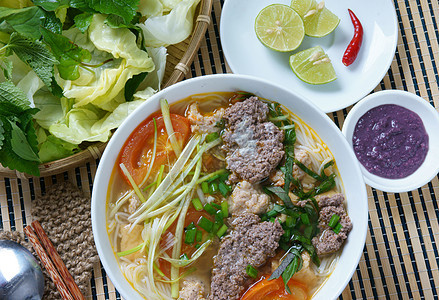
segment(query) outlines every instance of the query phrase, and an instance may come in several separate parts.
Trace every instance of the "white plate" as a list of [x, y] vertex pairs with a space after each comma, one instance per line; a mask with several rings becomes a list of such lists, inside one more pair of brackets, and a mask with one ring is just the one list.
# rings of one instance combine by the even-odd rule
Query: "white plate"
[[[220, 26], [220, 37], [225, 56], [232, 71], [236, 73], [251, 75], [270, 80], [306, 97], [325, 112], [330, 112], [339, 110], [355, 103], [373, 90], [383, 78], [389, 68], [395, 53], [398, 36], [397, 18], [392, 0], [329, 0], [325, 1], [327, 7], [341, 19], [340, 24], [332, 33], [325, 37], [319, 38], [313, 38], [305, 36], [303, 43], [296, 51], [283, 53], [277, 52], [267, 48], [257, 38], [254, 28], [255, 18], [262, 8], [274, 3], [290, 4], [290, 0], [226, 0], [222, 10]], [[289, 57], [292, 53], [312, 47], [319, 44], [330, 57], [338, 78], [333, 82], [322, 85], [312, 85], [305, 83], [298, 79], [289, 66]], [[352, 38], [354, 29], [348, 13], [348, 7], [352, 10], [362, 23], [364, 31], [363, 43], [359, 54], [355, 62], [347, 68], [341, 62], [344, 51]]]

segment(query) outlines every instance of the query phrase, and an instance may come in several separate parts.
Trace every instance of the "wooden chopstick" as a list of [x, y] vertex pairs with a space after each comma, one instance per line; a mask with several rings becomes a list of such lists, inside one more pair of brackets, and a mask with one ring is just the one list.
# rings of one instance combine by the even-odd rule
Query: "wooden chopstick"
[[64, 281], [67, 286], [75, 299], [76, 300], [85, 300], [85, 299], [76, 283], [75, 282], [58, 253], [42, 227], [38, 221], [31, 222], [31, 224], [36, 234], [46, 250]]
[[24, 231], [28, 237], [33, 247], [40, 258], [44, 266], [48, 272], [52, 280], [55, 284], [63, 299], [68, 300], [83, 300], [85, 299], [62, 261], [62, 260], [41, 226], [38, 221], [34, 221], [31, 225], [24, 228]]
[[74, 300], [74, 299], [71, 295], [62, 279], [49, 257], [40, 243], [34, 231], [31, 226], [25, 226], [24, 231], [28, 237], [30, 242], [31, 242], [33, 247], [38, 255], [41, 261], [48, 272], [52, 280], [55, 284], [63, 299]]

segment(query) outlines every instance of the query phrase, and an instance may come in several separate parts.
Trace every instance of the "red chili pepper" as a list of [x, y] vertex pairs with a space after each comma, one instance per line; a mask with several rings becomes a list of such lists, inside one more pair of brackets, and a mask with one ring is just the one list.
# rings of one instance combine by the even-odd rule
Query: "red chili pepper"
[[362, 44], [363, 36], [363, 28], [359, 20], [353, 12], [349, 9], [348, 10], [351, 20], [354, 26], [354, 35], [352, 39], [344, 53], [342, 60], [342, 63], [346, 66], [348, 66], [352, 64], [355, 60], [359, 52], [360, 48]]

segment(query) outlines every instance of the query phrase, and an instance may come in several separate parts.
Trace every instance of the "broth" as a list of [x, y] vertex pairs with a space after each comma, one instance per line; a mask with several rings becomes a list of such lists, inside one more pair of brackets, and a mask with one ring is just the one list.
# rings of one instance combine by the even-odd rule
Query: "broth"
[[[250, 240], [233, 222], [242, 218], [257, 218], [259, 222], [243, 230], [259, 232], [258, 226], [271, 226], [275, 235], [274, 225], [278, 227], [276, 251], [265, 257], [263, 263], [254, 267], [257, 273], [256, 277], [240, 271], [241, 283], [236, 299], [251, 300], [253, 292], [265, 281], [272, 285], [277, 281], [267, 279], [296, 248], [298, 254], [294, 256], [302, 266], [291, 279], [293, 293], [298, 293], [298, 298], [293, 298], [283, 287], [270, 293], [284, 299], [309, 299], [319, 289], [335, 267], [341, 250], [318, 254], [324, 247], [325, 234], [340, 234], [328, 222], [321, 223], [321, 211], [337, 211], [342, 234], [349, 232], [346, 223], [349, 219], [344, 209], [344, 201], [338, 206], [323, 206], [319, 211], [319, 205], [343, 197], [343, 187], [331, 152], [315, 132], [292, 113], [269, 100], [254, 100], [251, 94], [243, 92], [220, 92], [194, 95], [177, 102], [169, 107], [174, 133], [170, 134], [165, 121], [159, 122], [160, 111], [153, 114], [138, 126], [127, 140], [113, 170], [107, 203], [107, 227], [114, 252], [127, 279], [139, 293], [147, 299], [187, 299], [187, 289], [201, 286], [198, 299], [212, 299], [212, 293], [218, 293], [216, 282], [225, 242], [235, 238], [240, 242]], [[232, 168], [231, 157], [240, 160], [239, 150], [245, 154], [244, 160], [253, 155], [257, 160], [265, 145], [277, 143], [285, 153], [294, 148], [294, 166], [287, 167], [291, 158], [284, 154], [267, 176], [254, 172], [253, 177], [243, 180], [248, 175]], [[261, 122], [239, 111], [246, 109], [255, 110], [253, 106], [244, 107], [250, 100], [264, 109], [268, 107], [267, 119]], [[278, 189], [285, 190], [279, 182], [288, 181], [288, 176], [283, 175], [286, 169], [290, 170], [293, 178], [287, 202]], [[229, 116], [237, 103], [242, 106], [236, 115]], [[292, 227], [291, 218], [297, 213], [298, 227]], [[272, 135], [281, 131], [282, 140], [274, 141]], [[295, 134], [295, 142], [288, 148], [291, 132]], [[304, 236], [300, 242], [289, 230]], [[230, 125], [232, 117], [239, 120], [236, 126]], [[317, 194], [325, 184], [332, 187]], [[270, 138], [255, 140], [255, 136], [264, 135]], [[131, 175], [139, 171], [141, 175], [138, 180]], [[145, 132], [150, 132], [144, 139], [138, 137]], [[132, 158], [130, 150], [140, 154]], [[135, 144], [133, 140], [142, 141], [142, 145]], [[257, 176], [264, 178], [251, 182]], [[310, 237], [308, 242], [303, 242], [306, 236]], [[250, 199], [257, 199], [248, 205]], [[302, 155], [307, 158], [300, 162]], [[320, 259], [320, 267], [315, 264]]]

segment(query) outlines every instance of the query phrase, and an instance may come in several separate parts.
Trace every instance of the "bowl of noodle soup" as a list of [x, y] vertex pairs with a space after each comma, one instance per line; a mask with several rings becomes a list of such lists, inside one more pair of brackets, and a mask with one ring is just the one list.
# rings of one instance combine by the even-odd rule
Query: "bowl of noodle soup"
[[[113, 135], [98, 166], [92, 194], [92, 223], [95, 242], [102, 263], [112, 282], [125, 299], [189, 299], [195, 295], [208, 299], [260, 299], [264, 289], [269, 289], [264, 299], [336, 299], [350, 281], [363, 252], [367, 231], [368, 213], [366, 189], [358, 162], [344, 137], [329, 117], [304, 98], [265, 80], [234, 74], [221, 74], [189, 79], [160, 91], [132, 113]], [[290, 180], [290, 189], [284, 188]], [[288, 277], [287, 284], [281, 280]]]

